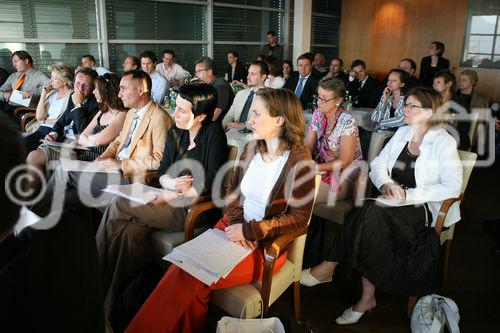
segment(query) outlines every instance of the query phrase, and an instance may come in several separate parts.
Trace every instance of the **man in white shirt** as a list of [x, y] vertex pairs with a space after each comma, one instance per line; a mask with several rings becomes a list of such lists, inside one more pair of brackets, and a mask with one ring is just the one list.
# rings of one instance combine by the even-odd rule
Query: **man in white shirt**
[[167, 79], [161, 74], [155, 70], [156, 66], [157, 58], [155, 54], [151, 51], [144, 51], [140, 56], [142, 70], [150, 75], [152, 82], [152, 87], [151, 96], [153, 100], [158, 104], [163, 106], [165, 96], [168, 96], [169, 92], [168, 83]]
[[239, 91], [236, 95], [233, 103], [224, 118], [222, 124], [227, 131], [232, 128], [241, 129], [245, 128], [246, 124], [255, 96], [257, 90], [264, 87], [264, 83], [269, 73], [268, 65], [265, 62], [257, 61], [251, 64], [248, 71], [247, 80], [247, 84], [250, 88]]
[[317, 94], [317, 90], [319, 79], [312, 72], [313, 57], [311, 53], [304, 53], [297, 58], [297, 65], [298, 71], [291, 74], [283, 87], [292, 91], [293, 91], [300, 100], [304, 110], [312, 107], [313, 95]]
[[190, 75], [190, 73], [182, 67], [182, 66], [175, 62], [175, 51], [167, 49], [163, 51], [163, 57], [162, 55], [163, 62], [156, 65], [156, 71], [162, 74], [168, 81], [170, 88], [175, 88], [180, 85], [180, 81], [184, 79]]
[[82, 67], [94, 69], [98, 74], [100, 76], [101, 76], [107, 73], [111, 73], [107, 68], [103, 67], [96, 67], [96, 62], [95, 57], [89, 54], [85, 55], [83, 55], [81, 59], [81, 63]]

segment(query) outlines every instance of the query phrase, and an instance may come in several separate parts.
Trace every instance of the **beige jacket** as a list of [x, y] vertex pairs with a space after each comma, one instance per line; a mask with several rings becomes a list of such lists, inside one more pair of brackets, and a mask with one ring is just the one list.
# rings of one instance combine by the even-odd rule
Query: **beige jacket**
[[[161, 108], [157, 103], [153, 102], [145, 114], [134, 135], [130, 144], [129, 156], [122, 161], [122, 170], [125, 178], [131, 181], [147, 181], [151, 176], [156, 175], [156, 171], [159, 167], [162, 159], [167, 132], [173, 124], [173, 120], [166, 111]], [[101, 159], [116, 158], [128, 136], [136, 109], [131, 109], [127, 113], [122, 130], [117, 138], [110, 144], [106, 150], [100, 157]]]

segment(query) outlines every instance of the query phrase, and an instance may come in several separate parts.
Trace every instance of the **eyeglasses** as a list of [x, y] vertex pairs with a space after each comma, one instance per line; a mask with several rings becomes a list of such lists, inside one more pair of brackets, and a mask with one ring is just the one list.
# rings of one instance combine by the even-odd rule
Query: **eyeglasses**
[[404, 108], [409, 108], [413, 109], [415, 108], [428, 109], [428, 107], [420, 106], [418, 106], [414, 104], [406, 103], [408, 104], [404, 104]]
[[331, 99], [326, 99], [322, 97], [318, 96], [317, 98], [318, 102], [327, 103], [330, 101], [335, 99], [335, 97], [329, 98]]
[[74, 86], [80, 88], [80, 87], [84, 89], [86, 89], [90, 88], [90, 85], [85, 83], [81, 83], [77, 81], [78, 82], [75, 82]]
[[199, 74], [199, 73], [208, 70], [206, 69], [201, 69], [199, 70], [195, 70], [195, 75]]

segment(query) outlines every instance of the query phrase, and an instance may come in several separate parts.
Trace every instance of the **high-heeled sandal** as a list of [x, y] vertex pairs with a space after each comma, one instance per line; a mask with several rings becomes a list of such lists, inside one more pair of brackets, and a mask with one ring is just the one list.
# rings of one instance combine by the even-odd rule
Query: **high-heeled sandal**
[[300, 280], [300, 284], [310, 287], [323, 283], [329, 282], [333, 281], [331, 276], [328, 280], [321, 281], [317, 279], [310, 273], [311, 269], [312, 268], [307, 268], [309, 269], [303, 269], [301, 272]]
[[[351, 307], [345, 310], [341, 316], [340, 316], [336, 319], [336, 323], [339, 325], [344, 325], [353, 324], [359, 321], [359, 319], [366, 313], [364, 312], [360, 312], [354, 311], [352, 305]], [[371, 313], [372, 311], [371, 309], [366, 312]]]

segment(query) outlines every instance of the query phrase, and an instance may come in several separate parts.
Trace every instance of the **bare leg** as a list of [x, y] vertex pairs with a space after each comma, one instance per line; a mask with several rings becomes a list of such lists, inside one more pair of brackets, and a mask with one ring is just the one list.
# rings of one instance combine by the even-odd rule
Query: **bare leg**
[[[46, 155], [41, 149], [36, 149], [28, 154], [27, 159], [27, 164], [31, 167], [40, 170], [41, 174], [45, 175]], [[38, 173], [30, 169], [30, 173], [31, 179], [30, 188], [37, 192], [40, 188], [42, 180], [40, 178]]]
[[365, 312], [370, 310], [376, 307], [375, 290], [375, 286], [366, 278], [362, 277], [362, 292], [361, 299], [354, 305], [353, 310], [357, 312]]
[[323, 262], [318, 265], [313, 267], [310, 272], [316, 279], [320, 281], [324, 281], [329, 280], [333, 276], [335, 269], [338, 264], [338, 262], [323, 261]]

